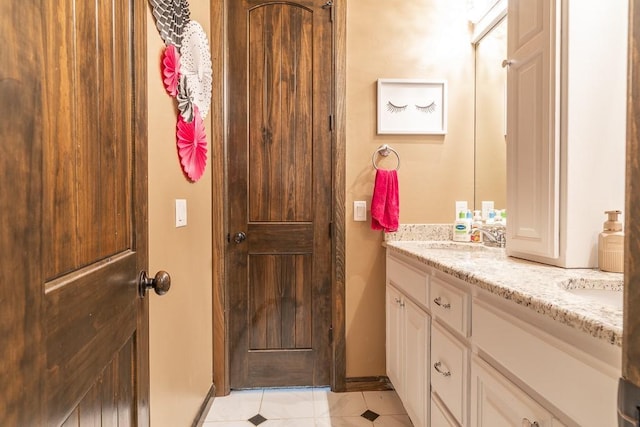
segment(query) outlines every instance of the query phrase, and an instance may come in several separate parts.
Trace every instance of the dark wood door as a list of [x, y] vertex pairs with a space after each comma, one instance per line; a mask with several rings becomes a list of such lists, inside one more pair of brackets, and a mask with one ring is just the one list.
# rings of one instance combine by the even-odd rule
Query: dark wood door
[[0, 324], [0, 426], [77, 426], [92, 425], [137, 426], [148, 425], [148, 369], [147, 306], [137, 293], [138, 272], [146, 266], [146, 77], [145, 12], [146, 2], [130, 0], [103, 0], [91, 2], [79, 0], [7, 0], [0, 2], [0, 40], [4, 49], [0, 68]]
[[323, 7], [325, 0], [301, 0], [282, 2], [239, 0], [228, 2], [228, 84], [229, 242], [227, 256], [228, 277], [230, 384], [232, 388], [297, 385], [325, 385], [330, 383], [331, 359], [331, 263], [330, 228], [332, 205], [331, 129], [332, 39], [331, 9]]

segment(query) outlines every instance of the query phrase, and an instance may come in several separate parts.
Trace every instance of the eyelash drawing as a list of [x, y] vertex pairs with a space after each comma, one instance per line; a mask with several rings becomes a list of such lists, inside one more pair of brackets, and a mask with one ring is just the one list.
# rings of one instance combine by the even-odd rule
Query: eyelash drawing
[[416, 104], [415, 107], [418, 111], [425, 113], [432, 113], [434, 112], [436, 108], [436, 104], [435, 101], [430, 104], [425, 106], [421, 106]]
[[400, 106], [394, 104], [390, 101], [388, 101], [386, 105], [387, 112], [388, 111], [392, 113], [399, 113], [405, 110], [407, 110], [406, 109], [408, 105]]

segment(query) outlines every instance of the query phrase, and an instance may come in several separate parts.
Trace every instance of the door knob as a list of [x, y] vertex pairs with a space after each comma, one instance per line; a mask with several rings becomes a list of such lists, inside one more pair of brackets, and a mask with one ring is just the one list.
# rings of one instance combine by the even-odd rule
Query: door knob
[[238, 244], [244, 241], [247, 237], [245, 233], [243, 232], [238, 232], [234, 235], [233, 239], [236, 244]]
[[169, 291], [171, 284], [171, 278], [169, 274], [165, 271], [159, 270], [153, 278], [148, 277], [147, 271], [141, 271], [139, 279], [139, 292], [141, 297], [146, 297], [146, 290], [153, 288], [157, 295], [164, 295]]

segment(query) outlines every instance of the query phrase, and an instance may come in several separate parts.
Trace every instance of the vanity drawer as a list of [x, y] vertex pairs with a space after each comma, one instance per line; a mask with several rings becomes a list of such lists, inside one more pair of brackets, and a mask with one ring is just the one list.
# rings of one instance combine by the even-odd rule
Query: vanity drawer
[[[576, 425], [591, 426], [616, 426], [617, 390], [620, 370], [593, 357], [588, 349], [597, 350], [596, 343], [588, 344], [582, 340], [582, 345], [594, 346], [581, 349], [570, 344], [572, 339], [571, 335], [565, 335], [563, 339], [551, 335], [535, 326], [536, 317], [519, 307], [511, 313], [505, 312], [487, 302], [476, 298], [473, 302], [473, 340], [479, 349], [500, 364], [493, 368], [499, 368], [504, 375], [516, 378], [574, 421]], [[557, 334], [568, 326], [554, 325]], [[571, 332], [575, 334], [583, 333], [577, 330]]]
[[436, 394], [459, 424], [466, 425], [468, 398], [468, 348], [436, 322], [433, 322], [432, 333], [431, 364], [431, 378], [432, 392]]
[[433, 427], [459, 427], [459, 423], [455, 421], [448, 411], [441, 402], [437, 395], [431, 394], [431, 414], [430, 425]]
[[393, 258], [387, 257], [387, 277], [389, 282], [424, 308], [428, 308], [428, 274]]
[[431, 290], [430, 305], [433, 316], [438, 318], [465, 337], [469, 337], [469, 311], [470, 297], [468, 293], [449, 284], [435, 275], [431, 280]]

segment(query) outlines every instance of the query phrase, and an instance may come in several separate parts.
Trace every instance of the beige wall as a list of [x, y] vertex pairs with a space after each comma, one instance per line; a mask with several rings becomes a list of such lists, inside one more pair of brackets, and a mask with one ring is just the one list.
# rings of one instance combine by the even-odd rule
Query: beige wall
[[[171, 291], [164, 296], [150, 295], [150, 337], [151, 423], [154, 427], [191, 425], [212, 384], [212, 242], [211, 165], [197, 183], [188, 182], [181, 171], [175, 144], [176, 109], [174, 100], [166, 94], [160, 76], [160, 59], [164, 45], [156, 29], [152, 15], [148, 13], [147, 22], [148, 54], [149, 190], [149, 268], [151, 275], [161, 269], [169, 272], [172, 278]], [[208, 0], [190, 0], [191, 18], [199, 22], [208, 34], [210, 26]], [[175, 229], [174, 201], [178, 198], [186, 199], [188, 206], [188, 226]], [[206, 122], [208, 137], [211, 145], [211, 125], [207, 118]]]
[[[379, 145], [387, 143], [399, 152], [402, 162], [400, 173], [400, 223], [440, 223], [453, 221], [455, 199], [473, 202], [474, 72], [473, 50], [466, 11], [467, 1], [433, 0], [349, 0], [347, 12], [347, 51], [346, 236], [347, 253], [346, 274], [346, 331], [347, 377], [385, 375], [384, 334], [384, 319], [385, 253], [381, 245], [383, 235], [370, 229], [370, 222], [353, 222], [353, 200], [365, 200], [370, 206], [374, 175], [370, 157]], [[444, 79], [448, 81], [448, 133], [444, 136], [424, 136], [376, 135], [376, 82], [377, 78], [407, 78]]]

